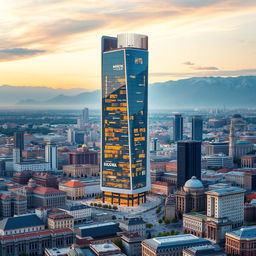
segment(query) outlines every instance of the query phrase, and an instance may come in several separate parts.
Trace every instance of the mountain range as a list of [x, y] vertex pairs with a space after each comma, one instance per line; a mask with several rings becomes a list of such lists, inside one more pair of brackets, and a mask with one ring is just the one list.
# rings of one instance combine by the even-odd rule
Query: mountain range
[[[196, 77], [174, 81], [169, 81], [158, 83], [149, 84], [149, 108], [154, 109], [183, 108], [200, 107], [256, 107], [256, 76], [242, 76], [240, 77]], [[100, 90], [90, 91], [86, 91], [86, 89], [55, 89], [44, 87], [40, 87], [0, 86], [0, 105], [13, 104], [25, 106], [45, 106], [72, 107], [87, 106], [91, 108], [100, 108]]]

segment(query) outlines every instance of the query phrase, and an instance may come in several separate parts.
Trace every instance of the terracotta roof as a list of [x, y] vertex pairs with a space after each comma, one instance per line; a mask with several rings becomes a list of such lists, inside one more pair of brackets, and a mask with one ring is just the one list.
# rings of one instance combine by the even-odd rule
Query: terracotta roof
[[73, 216], [66, 213], [60, 214], [56, 213], [58, 214], [50, 214], [49, 213], [48, 218], [56, 220], [54, 219], [60, 219], [73, 218]]
[[4, 200], [10, 199], [10, 196], [7, 194], [2, 194], [1, 197], [1, 199], [6, 199]]
[[32, 237], [37, 237], [47, 235], [52, 235], [62, 233], [73, 233], [73, 231], [69, 228], [64, 228], [62, 229], [57, 229], [47, 230], [43, 230], [35, 232], [26, 233], [14, 235], [10, 235], [0, 236], [0, 241], [11, 240], [21, 239], [21, 240]]
[[137, 238], [142, 237], [137, 233], [129, 233], [122, 235], [128, 238]]
[[71, 187], [82, 187], [83, 186], [84, 188], [85, 184], [82, 183], [82, 182], [74, 180], [70, 180], [72, 181], [69, 181], [63, 184], [64, 186]]
[[26, 199], [26, 197], [21, 195], [18, 195], [14, 198], [17, 199]]
[[64, 192], [54, 188], [48, 187], [39, 187], [41, 186], [37, 187], [34, 189], [34, 193], [41, 194], [51, 194], [62, 193], [66, 193]]

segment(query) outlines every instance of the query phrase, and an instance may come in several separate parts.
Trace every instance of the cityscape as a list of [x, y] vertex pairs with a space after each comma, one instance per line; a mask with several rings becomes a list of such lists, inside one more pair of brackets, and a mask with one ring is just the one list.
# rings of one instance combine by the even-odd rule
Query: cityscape
[[[3, 3], [3, 26], [0, 30], [3, 40], [0, 44], [0, 127], [0, 256], [238, 256], [256, 256], [256, 83], [255, 50], [250, 44], [256, 40], [253, 34], [256, 23], [255, 14], [256, 6], [253, 1], [245, 0], [244, 6], [237, 1], [182, 2], [170, 1], [121, 1], [115, 5], [112, 0], [102, 3], [92, 0], [68, 2], [64, 0], [34, 1], [26, 0], [22, 3]], [[217, 51], [216, 42], [221, 42], [224, 49], [229, 39], [235, 36], [237, 40], [232, 49]], [[182, 52], [194, 61], [185, 61], [185, 56], [178, 70], [171, 70], [175, 59], [180, 64]], [[168, 64], [166, 58], [159, 62], [159, 58], [170, 57], [171, 38], [178, 52], [172, 52], [174, 58]], [[191, 45], [186, 52], [182, 42], [183, 36], [191, 39]], [[205, 41], [205, 50], [200, 44], [194, 47], [198, 38]], [[226, 57], [232, 52], [237, 54], [235, 59]], [[206, 65], [196, 64], [203, 60], [210, 62]], [[169, 26], [173, 29], [169, 32], [161, 30]], [[215, 31], [210, 39], [208, 30]], [[228, 22], [220, 29], [220, 23], [224, 21]], [[236, 24], [240, 16], [241, 25]]]

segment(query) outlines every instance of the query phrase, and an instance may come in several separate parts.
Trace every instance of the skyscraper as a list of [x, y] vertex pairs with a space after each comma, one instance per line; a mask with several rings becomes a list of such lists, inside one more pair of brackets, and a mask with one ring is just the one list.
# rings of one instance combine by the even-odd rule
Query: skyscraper
[[146, 198], [145, 194], [150, 188], [150, 178], [148, 157], [148, 37], [143, 35], [133, 34], [119, 34], [117, 38], [109, 37], [102, 37], [102, 108], [101, 119], [102, 123], [101, 168], [101, 188], [103, 192], [103, 202], [129, 206], [134, 206], [145, 202]]
[[19, 149], [20, 159], [21, 161], [22, 159], [22, 150], [24, 150], [24, 132], [22, 131], [18, 131], [14, 133], [14, 147], [15, 149]]
[[183, 118], [181, 114], [175, 114], [174, 118], [173, 127], [173, 137], [174, 141], [178, 141], [183, 139]]
[[84, 108], [82, 111], [81, 120], [83, 124], [83, 125], [87, 125], [89, 122], [89, 109], [88, 108]]
[[45, 147], [45, 161], [51, 164], [50, 165], [51, 170], [56, 170], [58, 169], [57, 150], [57, 146], [54, 144], [49, 140], [48, 142], [47, 140], [47, 143]]
[[232, 117], [230, 125], [229, 144], [229, 156], [230, 156], [234, 157], [235, 155], [235, 145], [236, 141], [235, 134], [235, 129], [234, 120]]
[[203, 121], [201, 116], [197, 116], [197, 115], [192, 117], [192, 140], [202, 141], [203, 127]]
[[183, 186], [187, 180], [191, 179], [192, 176], [194, 176], [198, 179], [201, 180], [201, 142], [199, 141], [179, 141], [177, 144], [177, 187], [179, 188]]

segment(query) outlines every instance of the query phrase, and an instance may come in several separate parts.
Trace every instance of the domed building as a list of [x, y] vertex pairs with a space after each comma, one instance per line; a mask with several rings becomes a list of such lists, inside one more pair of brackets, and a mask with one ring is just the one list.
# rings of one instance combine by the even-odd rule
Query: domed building
[[199, 180], [194, 176], [192, 178], [188, 180], [180, 190], [176, 191], [175, 195], [176, 197], [176, 212], [177, 216], [181, 217], [183, 213], [186, 213], [192, 211], [205, 211], [206, 207], [206, 201], [205, 190], [203, 185], [201, 181]]

